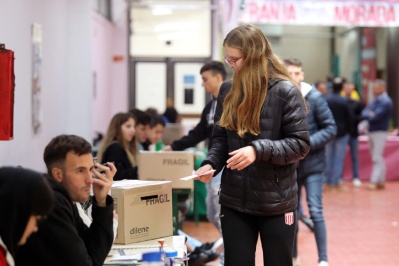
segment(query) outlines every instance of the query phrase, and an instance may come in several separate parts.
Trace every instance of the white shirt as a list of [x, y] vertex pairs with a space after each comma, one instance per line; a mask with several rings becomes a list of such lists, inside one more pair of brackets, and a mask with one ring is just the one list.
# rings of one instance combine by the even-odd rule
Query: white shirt
[[301, 82], [300, 85], [300, 90], [303, 96], [303, 97], [307, 97], [306, 96], [310, 91], [312, 89], [312, 85], [309, 84], [304, 82]]

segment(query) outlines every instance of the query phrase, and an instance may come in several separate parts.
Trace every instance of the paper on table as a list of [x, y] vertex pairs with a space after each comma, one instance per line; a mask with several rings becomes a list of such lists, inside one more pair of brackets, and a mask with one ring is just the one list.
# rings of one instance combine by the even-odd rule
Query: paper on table
[[124, 261], [137, 260], [141, 260], [142, 258], [142, 254], [135, 254], [133, 255], [121, 255], [123, 256], [118, 255], [114, 256], [115, 257], [111, 258], [111, 261]]
[[213, 170], [210, 170], [201, 174], [202, 175], [192, 175], [181, 178], [179, 179], [182, 180], [186, 180], [184, 181], [190, 180], [196, 178], [200, 176], [206, 175], [212, 173], [213, 173], [217, 170], [211, 169]]

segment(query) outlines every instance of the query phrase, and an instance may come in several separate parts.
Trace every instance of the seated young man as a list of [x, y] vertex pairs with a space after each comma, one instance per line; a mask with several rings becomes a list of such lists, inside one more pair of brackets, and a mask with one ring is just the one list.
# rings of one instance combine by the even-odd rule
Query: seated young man
[[144, 150], [142, 143], [146, 142], [149, 129], [150, 125], [151, 119], [150, 115], [136, 108], [132, 109], [128, 112], [132, 113], [135, 118], [135, 123], [136, 121], [135, 128], [135, 135], [137, 141], [138, 149], [139, 150]]
[[156, 146], [157, 144], [162, 142], [162, 135], [165, 127], [165, 123], [161, 116], [157, 115], [153, 115], [152, 117], [151, 115], [151, 121], [149, 125], [149, 129], [147, 132], [147, 140], [143, 143], [142, 144], [144, 148], [144, 150], [148, 150], [153, 151], [157, 150]]
[[[24, 247], [19, 250], [16, 257], [16, 265], [72, 265], [76, 266], [95, 265], [102, 266], [113, 242], [113, 198], [107, 194], [111, 187], [116, 170], [115, 166], [111, 162], [105, 166], [93, 163], [91, 144], [81, 137], [74, 135], [61, 135], [52, 139], [45, 149], [44, 158], [49, 176], [49, 181], [55, 195], [55, 206], [53, 211], [41, 225], [41, 230], [30, 238]], [[89, 228], [80, 217], [75, 203], [87, 202], [92, 187], [94, 193], [92, 215], [93, 220]], [[99, 170], [104, 171], [102, 175]]]

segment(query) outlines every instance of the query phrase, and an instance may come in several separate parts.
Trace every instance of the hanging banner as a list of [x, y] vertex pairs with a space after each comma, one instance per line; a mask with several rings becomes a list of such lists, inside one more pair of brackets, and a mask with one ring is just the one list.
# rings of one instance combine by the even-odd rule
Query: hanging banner
[[220, 18], [221, 26], [223, 37], [227, 35], [228, 32], [239, 25], [239, 20], [242, 10], [242, 0], [221, 0], [218, 2], [219, 6], [218, 9]]
[[376, 78], [377, 71], [376, 60], [376, 33], [374, 28], [363, 28], [362, 31], [362, 35], [361, 58], [361, 63], [362, 85], [362, 100], [366, 103], [373, 97], [372, 90], [372, 85]]
[[333, 26], [367, 26], [372, 27], [395, 26], [399, 26], [399, 0], [383, 1], [330, 1], [326, 0], [312, 1], [304, 1], [296, 0], [287, 1], [249, 0], [245, 2], [245, 7], [239, 20], [242, 23], [267, 24], [304, 25]]

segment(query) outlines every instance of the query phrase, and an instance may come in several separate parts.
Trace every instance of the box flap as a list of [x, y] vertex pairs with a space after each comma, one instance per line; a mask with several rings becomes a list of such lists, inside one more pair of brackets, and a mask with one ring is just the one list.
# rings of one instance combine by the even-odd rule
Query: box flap
[[155, 181], [137, 180], [122, 180], [118, 181], [114, 181], [112, 185], [113, 188], [129, 189], [137, 187], [140, 187], [154, 185], [159, 185], [164, 184], [171, 183], [171, 181]]

